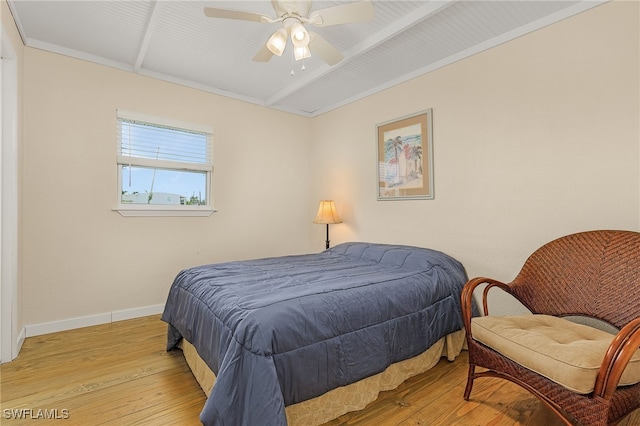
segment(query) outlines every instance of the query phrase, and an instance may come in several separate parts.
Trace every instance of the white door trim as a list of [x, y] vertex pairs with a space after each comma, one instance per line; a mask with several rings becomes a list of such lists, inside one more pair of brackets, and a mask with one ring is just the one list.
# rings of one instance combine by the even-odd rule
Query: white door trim
[[17, 57], [16, 52], [3, 26], [1, 30], [0, 54], [2, 59], [1, 72], [1, 89], [0, 94], [1, 102], [0, 123], [1, 144], [0, 167], [0, 205], [1, 211], [0, 236], [0, 362], [8, 362], [17, 357], [25, 335], [19, 328], [17, 317], [18, 305], [18, 205], [18, 95], [17, 90], [18, 80]]

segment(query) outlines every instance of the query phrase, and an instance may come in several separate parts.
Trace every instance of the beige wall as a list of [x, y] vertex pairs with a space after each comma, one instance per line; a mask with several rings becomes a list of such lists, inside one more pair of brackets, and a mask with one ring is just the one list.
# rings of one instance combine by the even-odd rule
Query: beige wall
[[[308, 251], [311, 198], [308, 193], [309, 146], [310, 124], [308, 119], [67, 57], [27, 48], [25, 57], [24, 230], [24, 300], [26, 323], [30, 325], [164, 303], [172, 279], [183, 268], [198, 264]], [[117, 108], [214, 127], [214, 204], [218, 212], [207, 218], [126, 218], [114, 211], [117, 189], [115, 157], [116, 113]]]
[[[436, 248], [454, 255], [465, 264], [469, 273], [510, 280], [530, 251], [550, 239], [574, 231], [597, 228], [640, 229], [640, 172], [638, 3], [610, 3], [311, 120], [31, 48], [25, 49], [22, 280], [25, 324], [35, 324], [163, 303], [173, 276], [184, 267], [209, 262], [321, 250], [324, 245], [324, 227], [310, 223], [320, 198], [334, 198], [345, 223], [332, 226], [332, 243], [355, 240], [411, 244]], [[124, 218], [112, 211], [116, 188], [115, 147], [115, 108], [214, 126], [215, 206], [220, 211], [208, 218]], [[434, 108], [435, 201], [376, 201], [376, 169], [375, 124], [428, 108]]]
[[[345, 223], [332, 227], [332, 241], [362, 240], [418, 245], [436, 248], [452, 254], [464, 263], [470, 276], [486, 275], [505, 280], [512, 279], [529, 253], [543, 243], [569, 232], [600, 228], [640, 229], [639, 142], [639, 15], [637, 2], [617, 2], [599, 7], [316, 118], [313, 122], [313, 153], [316, 178], [314, 192], [318, 197], [334, 198]], [[376, 201], [376, 124], [429, 108], [433, 108], [435, 199], [431, 201]]]

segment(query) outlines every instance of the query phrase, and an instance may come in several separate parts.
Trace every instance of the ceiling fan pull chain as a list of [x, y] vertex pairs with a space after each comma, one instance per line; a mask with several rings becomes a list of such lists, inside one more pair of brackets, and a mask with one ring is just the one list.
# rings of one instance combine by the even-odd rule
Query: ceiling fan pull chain
[[291, 70], [290, 74], [292, 77], [295, 76], [294, 67], [294, 59], [295, 61], [294, 54], [294, 49], [292, 49], [291, 52], [292, 52], [291, 61]]

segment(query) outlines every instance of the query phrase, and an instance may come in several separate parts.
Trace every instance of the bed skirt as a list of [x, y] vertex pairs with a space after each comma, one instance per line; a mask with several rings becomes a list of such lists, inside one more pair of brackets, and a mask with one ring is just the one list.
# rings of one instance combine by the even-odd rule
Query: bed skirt
[[[461, 352], [465, 339], [464, 330], [460, 330], [442, 338], [420, 355], [391, 365], [382, 372], [366, 378], [347, 386], [337, 388], [315, 398], [288, 406], [285, 408], [288, 426], [314, 426], [323, 424], [348, 412], [361, 410], [369, 403], [377, 399], [379, 392], [393, 389], [409, 378], [422, 373], [434, 367], [442, 357], [447, 357], [448, 361], [453, 361]], [[188, 365], [204, 392], [208, 397], [215, 382], [215, 375], [200, 357], [194, 347], [186, 340], [182, 338], [181, 347]]]

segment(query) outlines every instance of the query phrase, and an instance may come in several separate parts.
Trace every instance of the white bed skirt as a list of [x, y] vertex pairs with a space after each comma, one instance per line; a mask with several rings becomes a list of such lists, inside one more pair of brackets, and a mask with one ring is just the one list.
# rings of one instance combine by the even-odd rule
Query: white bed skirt
[[[442, 338], [420, 355], [391, 365], [384, 371], [347, 386], [337, 388], [315, 398], [285, 407], [288, 426], [317, 426], [336, 418], [348, 412], [360, 410], [378, 397], [379, 392], [393, 389], [409, 378], [422, 373], [434, 367], [442, 357], [446, 357], [451, 362], [461, 353], [465, 340], [464, 329], [448, 335]], [[215, 382], [215, 375], [204, 362], [190, 343], [183, 339], [181, 345], [187, 363], [204, 392], [208, 397]]]

